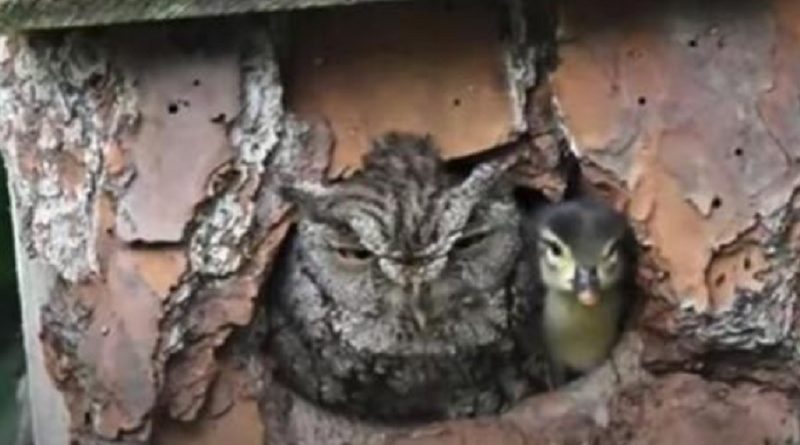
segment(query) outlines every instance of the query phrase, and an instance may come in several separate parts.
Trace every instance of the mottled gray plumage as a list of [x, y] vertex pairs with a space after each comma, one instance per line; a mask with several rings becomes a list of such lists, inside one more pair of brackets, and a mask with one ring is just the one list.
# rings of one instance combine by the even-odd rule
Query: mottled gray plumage
[[270, 348], [278, 363], [278, 377], [299, 393], [323, 405], [363, 417], [396, 421], [447, 417], [494, 412], [526, 391], [528, 383], [518, 367], [522, 353], [514, 341], [515, 320], [526, 319], [514, 285], [520, 249], [520, 214], [502, 177], [510, 161], [479, 164], [466, 179], [449, 173], [430, 140], [403, 134], [390, 134], [375, 143], [358, 174], [334, 184], [303, 183], [287, 185], [284, 195], [299, 208], [297, 232], [288, 246], [282, 267], [274, 272], [270, 307], [272, 331]]

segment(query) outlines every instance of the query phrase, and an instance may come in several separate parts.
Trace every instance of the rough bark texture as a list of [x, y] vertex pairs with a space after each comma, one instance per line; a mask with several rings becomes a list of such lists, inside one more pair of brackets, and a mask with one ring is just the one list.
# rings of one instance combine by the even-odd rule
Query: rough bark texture
[[[136, 28], [138, 43], [131, 42], [129, 29], [5, 37], [0, 40], [0, 145], [12, 177], [24, 250], [56, 271], [58, 283], [43, 311], [43, 341], [49, 368], [69, 407], [74, 437], [80, 443], [248, 443], [328, 445], [361, 444], [710, 444], [799, 443], [797, 303], [800, 199], [800, 123], [796, 122], [800, 8], [790, 0], [674, 2], [565, 2], [556, 11], [535, 2], [510, 2], [511, 21], [503, 10], [481, 4], [376, 5], [267, 19], [214, 21]], [[581, 188], [600, 194], [629, 215], [644, 253], [638, 276], [644, 307], [608, 364], [559, 391], [534, 395], [499, 416], [404, 427], [366, 425], [316, 408], [270, 380], [270, 358], [261, 354], [266, 306], [257, 298], [291, 220], [290, 208], [276, 195], [277, 177], [322, 178], [354, 169], [368, 139], [394, 125], [439, 137], [445, 157], [455, 162], [517, 149], [528, 156], [514, 173], [519, 184], [556, 200]], [[378, 38], [355, 38], [365, 27]]]
[[[214, 355], [234, 327], [248, 324], [261, 280], [285, 230], [286, 207], [277, 200], [263, 161], [276, 152], [283, 129], [282, 90], [265, 25], [254, 25], [243, 34], [228, 33], [215, 44], [201, 39], [200, 28], [150, 29], [150, 38], [131, 43], [110, 33], [4, 39], [4, 130], [7, 159], [16, 176], [15, 191], [28, 228], [22, 238], [31, 243], [30, 252], [47, 259], [60, 275], [60, 284], [44, 311], [43, 337], [52, 374], [66, 395], [76, 437], [89, 441], [146, 441], [157, 404], [173, 418], [187, 421], [197, 416], [220, 372]], [[287, 171], [297, 162], [315, 163], [314, 158], [283, 157]], [[224, 47], [238, 47], [241, 53], [232, 53]]]

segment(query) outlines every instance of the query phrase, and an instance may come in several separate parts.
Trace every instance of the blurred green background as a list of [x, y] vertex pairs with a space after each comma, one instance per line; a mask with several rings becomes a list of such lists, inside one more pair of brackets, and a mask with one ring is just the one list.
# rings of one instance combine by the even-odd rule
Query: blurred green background
[[7, 178], [4, 166], [0, 166], [0, 445], [10, 445], [15, 444], [17, 424], [19, 417], [19, 408], [16, 397], [18, 381], [24, 370], [24, 355], [22, 343], [19, 300], [17, 292], [15, 269], [13, 237], [10, 206], [7, 187]]

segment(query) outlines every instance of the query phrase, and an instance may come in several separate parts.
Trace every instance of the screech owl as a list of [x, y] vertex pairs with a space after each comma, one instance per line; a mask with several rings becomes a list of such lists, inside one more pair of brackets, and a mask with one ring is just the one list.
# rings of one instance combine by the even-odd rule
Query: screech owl
[[476, 166], [466, 178], [449, 172], [430, 139], [393, 132], [375, 141], [359, 172], [349, 178], [332, 184], [300, 183], [286, 185], [282, 193], [298, 208], [298, 224], [272, 277], [267, 308], [271, 330], [268, 347], [277, 364], [276, 376], [294, 391], [324, 407], [363, 418], [390, 421], [435, 419], [497, 412], [524, 393], [530, 382], [519, 366], [526, 352], [516, 344], [514, 321], [526, 318], [515, 285], [521, 242], [520, 215], [503, 175], [508, 162], [486, 163]]

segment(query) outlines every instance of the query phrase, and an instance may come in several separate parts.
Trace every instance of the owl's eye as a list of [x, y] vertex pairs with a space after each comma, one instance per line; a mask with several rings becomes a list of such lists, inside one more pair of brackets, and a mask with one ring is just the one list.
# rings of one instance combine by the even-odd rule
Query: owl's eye
[[488, 232], [483, 231], [470, 234], [467, 234], [463, 236], [455, 242], [454, 247], [457, 249], [465, 249], [476, 245], [482, 241], [488, 236]]
[[353, 262], [354, 261], [360, 262], [365, 261], [371, 258], [371, 254], [368, 250], [361, 248], [353, 247], [355, 248], [347, 247], [338, 247], [334, 249], [338, 256], [344, 260]]

